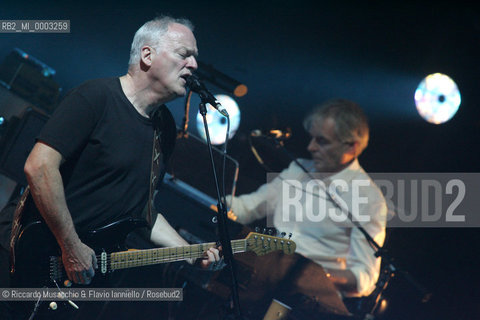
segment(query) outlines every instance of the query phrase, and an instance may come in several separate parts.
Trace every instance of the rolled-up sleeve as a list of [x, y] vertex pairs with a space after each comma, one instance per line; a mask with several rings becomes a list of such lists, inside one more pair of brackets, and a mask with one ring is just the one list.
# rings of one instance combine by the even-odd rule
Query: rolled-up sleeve
[[280, 174], [270, 182], [262, 185], [254, 192], [249, 194], [236, 197], [227, 196], [226, 198], [227, 204], [236, 216], [239, 223], [247, 224], [275, 213], [276, 208], [278, 201], [280, 201], [279, 191], [282, 187], [282, 180], [297, 177], [301, 172], [300, 168], [293, 161], [287, 169], [283, 170]]
[[275, 208], [275, 202], [277, 201], [277, 197], [274, 192], [276, 183], [278, 184], [277, 178], [270, 183], [265, 184], [260, 187], [254, 192], [249, 194], [236, 197], [227, 196], [226, 200], [237, 219], [237, 221], [243, 224], [247, 224], [273, 213]]

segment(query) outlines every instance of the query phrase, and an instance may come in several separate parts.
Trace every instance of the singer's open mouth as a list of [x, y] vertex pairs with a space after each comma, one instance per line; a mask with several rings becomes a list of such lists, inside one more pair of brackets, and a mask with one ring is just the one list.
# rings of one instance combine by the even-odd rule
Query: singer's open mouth
[[184, 74], [180, 76], [180, 77], [186, 81], [191, 75], [192, 74]]

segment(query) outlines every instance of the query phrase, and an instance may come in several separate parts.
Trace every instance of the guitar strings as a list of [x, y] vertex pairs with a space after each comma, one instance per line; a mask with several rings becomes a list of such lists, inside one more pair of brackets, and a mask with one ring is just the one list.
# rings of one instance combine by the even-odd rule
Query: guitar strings
[[[117, 269], [128, 268], [130, 263], [134, 265], [138, 263], [145, 265], [150, 264], [154, 264], [157, 262], [162, 262], [166, 263], [184, 260], [191, 258], [200, 258], [204, 256], [204, 252], [196, 252], [192, 251], [192, 252], [186, 254], [184, 253], [176, 252], [173, 254], [161, 256], [138, 257], [132, 259], [128, 259], [128, 253], [122, 253], [122, 255], [125, 255], [126, 260], [122, 260], [112, 261], [112, 255], [110, 254], [107, 258], [107, 262], [110, 262], [110, 266], [112, 267], [112, 264]], [[233, 253], [245, 252], [245, 245], [240, 243], [235, 245], [231, 248], [237, 251]], [[132, 252], [135, 254], [135, 251]], [[185, 259], [178, 259], [183, 258]]]
[[[107, 254], [107, 264], [109, 261], [110, 270], [112, 270], [112, 263], [115, 266], [114, 270], [124, 269], [130, 267], [135, 267], [135, 265], [131, 266], [127, 265], [122, 266], [117, 264], [134, 264], [139, 262], [143, 263], [138, 266], [145, 266], [151, 264], [156, 264], [157, 262], [166, 263], [171, 262], [182, 261], [185, 259], [177, 259], [184, 256], [186, 260], [185, 254], [177, 254], [172, 256], [164, 257], [152, 257], [128, 260], [122, 261], [118, 261], [112, 262], [111, 254]], [[234, 251], [234, 253], [238, 253], [245, 252], [246, 248], [245, 244], [239, 243], [235, 243], [232, 249], [239, 251]], [[66, 276], [63, 268], [57, 271], [58, 276], [56, 277], [61, 279]], [[199, 258], [203, 256], [204, 252], [196, 252], [197, 256], [192, 256], [188, 258]], [[64, 267], [60, 258], [58, 261], [58, 265]], [[97, 259], [101, 259], [101, 255], [96, 255]], [[165, 249], [164, 247], [159, 249]], [[213, 243], [212, 247], [215, 245]], [[156, 250], [155, 248], [151, 250]]]
[[[107, 259], [107, 262], [110, 261], [110, 267], [115, 267], [115, 269], [119, 269], [128, 268], [134, 266], [138, 263], [138, 266], [153, 264], [160, 262], [166, 263], [170, 262], [179, 261], [178, 257], [182, 257], [188, 259], [185, 254], [177, 253], [166, 257], [144, 257], [135, 259], [127, 259], [123, 261], [121, 260], [112, 262], [110, 255]], [[246, 244], [240, 243], [234, 244], [234, 249], [239, 250], [233, 253], [246, 252]], [[203, 253], [197, 252], [198, 256], [192, 256], [189, 258], [199, 258], [203, 256]], [[280, 247], [290, 246], [291, 242], [287, 242]]]
[[[112, 258], [113, 253], [108, 253], [106, 261], [111, 265], [124, 264], [139, 262], [145, 262], [145, 264], [151, 264], [157, 262], [166, 262], [182, 261], [183, 259], [178, 258], [184, 257], [185, 259], [194, 258], [200, 258], [204, 255], [204, 251], [199, 251], [191, 250], [190, 253], [180, 252], [181, 248], [190, 248], [190, 246], [178, 247], [173, 255], [167, 255], [164, 253], [158, 254], [157, 256], [141, 257], [137, 257], [132, 259], [128, 259], [129, 255], [138, 255], [137, 251], [124, 251], [118, 252], [116, 257]], [[244, 252], [246, 247], [246, 240], [238, 240], [233, 243], [232, 249], [239, 250], [234, 253]], [[143, 252], [150, 251], [161, 251], [168, 252], [168, 248], [154, 248], [152, 249], [148, 249]], [[215, 246], [215, 243], [207, 243], [202, 245], [202, 249], [208, 248], [206, 250]], [[57, 260], [58, 266], [64, 267], [60, 257], [57, 257], [58, 261]], [[119, 259], [118, 255], [127, 259], [123, 260], [112, 261], [112, 259]], [[96, 255], [97, 261], [101, 261], [101, 254]], [[57, 271], [63, 274], [63, 270], [59, 270]]]
[[[115, 253], [108, 254], [107, 261], [112, 261], [112, 255], [115, 255], [115, 260], [123, 257], [127, 258], [125, 261], [120, 260], [113, 263], [123, 263], [133, 261], [165, 260], [165, 261], [178, 259], [180, 257], [185, 257], [185, 259], [192, 258], [199, 258], [204, 255], [204, 251], [197, 251], [193, 250], [189, 253], [184, 251], [180, 252], [181, 248], [175, 248], [174, 252], [170, 254], [161, 253], [161, 254], [154, 256], [148, 256], [148, 253], [144, 253], [149, 257], [141, 257], [128, 259], [129, 255], [136, 256], [140, 255], [135, 251], [130, 252], [126, 251]], [[246, 251], [246, 243], [234, 243], [233, 249]], [[167, 252], [169, 248], [157, 248], [153, 249], [146, 249], [154, 251], [159, 250]], [[287, 246], [290, 244], [288, 243], [280, 245], [282, 247]], [[213, 242], [208, 248], [210, 248], [214, 246]], [[95, 256], [100, 260], [101, 255]], [[187, 248], [188, 246], [183, 247]], [[241, 251], [237, 251], [237, 253]]]
[[[109, 265], [110, 269], [115, 266], [114, 270], [132, 267], [136, 267], [137, 262], [139, 267], [144, 265], [182, 261], [190, 258], [193, 259], [201, 258], [204, 254], [204, 250], [203, 252], [193, 250], [189, 253], [180, 253], [181, 248], [192, 248], [196, 246], [202, 249], [214, 247], [215, 243], [207, 243], [200, 245], [194, 245], [175, 248], [174, 254], [170, 255], [161, 254], [156, 256], [138, 257], [128, 259], [129, 255], [138, 255], [135, 251], [127, 252], [129, 251], [124, 251], [116, 253], [117, 257], [112, 257], [115, 253], [108, 253], [106, 261]], [[232, 240], [232, 249], [237, 250], [233, 253], [238, 253], [245, 252], [247, 248], [247, 239]], [[149, 250], [154, 251], [167, 251], [172, 248], [154, 248], [152, 249], [147, 249], [145, 252]], [[118, 260], [118, 255], [124, 256], [126, 260]], [[97, 261], [101, 261], [101, 254], [96, 255]], [[287, 242], [286, 244], [281, 244], [282, 247], [291, 245]], [[61, 259], [59, 259], [59, 265], [62, 266]], [[59, 273], [64, 274], [63, 269]]]

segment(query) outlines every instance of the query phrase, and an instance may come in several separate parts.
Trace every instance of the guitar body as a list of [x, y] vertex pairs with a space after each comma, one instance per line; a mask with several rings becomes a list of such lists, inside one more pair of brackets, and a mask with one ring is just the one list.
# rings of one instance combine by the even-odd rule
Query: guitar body
[[[28, 287], [32, 288], [55, 287], [55, 280], [59, 286], [62, 286], [67, 277], [61, 263], [61, 250], [57, 243], [55, 238], [43, 221], [38, 220], [27, 224], [21, 231], [14, 245], [14, 264], [11, 271], [11, 279], [12, 287]], [[98, 256], [103, 252], [110, 252], [124, 250], [124, 242], [127, 235], [136, 228], [148, 226], [145, 221], [131, 218], [127, 218], [110, 224], [79, 236], [82, 242], [94, 249]], [[96, 270], [96, 274], [91, 285], [104, 282], [106, 274], [99, 276], [101, 273]]]

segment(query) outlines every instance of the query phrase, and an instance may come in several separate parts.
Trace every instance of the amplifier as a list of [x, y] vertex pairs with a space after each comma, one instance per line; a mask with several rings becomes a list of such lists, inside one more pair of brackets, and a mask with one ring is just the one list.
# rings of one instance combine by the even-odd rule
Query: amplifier
[[0, 172], [24, 187], [28, 184], [23, 170], [25, 162], [35, 142], [36, 137], [48, 119], [47, 115], [35, 108], [29, 107], [23, 112], [19, 118], [15, 117], [10, 118], [9, 124], [6, 131], [0, 140]]
[[57, 104], [60, 93], [60, 86], [51, 78], [56, 71], [19, 49], [14, 49], [3, 61], [0, 65], [0, 80], [10, 90], [36, 106], [42, 109], [48, 113], [52, 113]]

